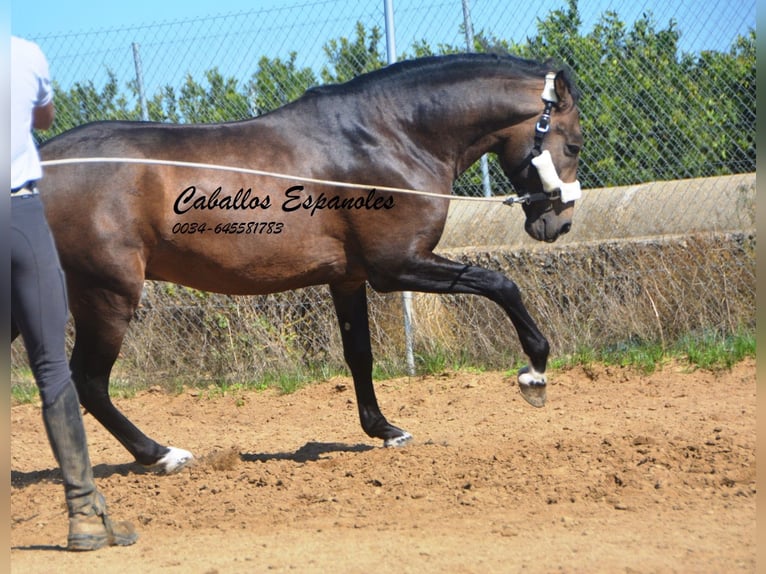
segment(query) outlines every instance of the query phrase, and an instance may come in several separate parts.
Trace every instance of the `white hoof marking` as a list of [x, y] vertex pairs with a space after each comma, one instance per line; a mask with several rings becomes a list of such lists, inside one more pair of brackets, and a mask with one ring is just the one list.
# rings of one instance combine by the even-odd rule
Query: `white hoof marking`
[[168, 453], [159, 460], [153, 466], [166, 474], [174, 474], [180, 471], [190, 463], [194, 458], [191, 452], [185, 450], [170, 446]]
[[524, 367], [519, 371], [518, 382], [523, 385], [532, 386], [541, 386], [546, 385], [547, 381], [545, 374], [536, 371], [530, 367]]
[[384, 440], [384, 447], [400, 447], [404, 446], [410, 442], [413, 438], [411, 434], [406, 432], [401, 436]]

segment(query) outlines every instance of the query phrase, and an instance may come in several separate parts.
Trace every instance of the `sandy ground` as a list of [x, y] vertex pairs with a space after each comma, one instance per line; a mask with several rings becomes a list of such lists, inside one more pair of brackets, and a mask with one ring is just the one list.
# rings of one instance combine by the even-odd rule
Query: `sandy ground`
[[378, 382], [379, 401], [389, 420], [413, 433], [415, 441], [403, 449], [384, 449], [360, 430], [350, 379], [340, 378], [314, 384], [288, 396], [270, 390], [221, 394], [193, 390], [172, 396], [156, 390], [116, 402], [142, 429], [158, 440], [194, 451], [198, 462], [178, 475], [160, 476], [134, 463], [118, 443], [89, 416], [85, 416], [97, 482], [110, 503], [113, 518], [135, 522], [141, 537], [135, 546], [79, 554], [64, 552], [67, 524], [59, 475], [44, 434], [38, 405], [12, 407], [11, 568], [16, 573], [176, 573], [303, 572], [599, 572], [654, 573], [755, 572], [756, 551], [756, 361], [747, 360], [726, 373], [692, 371], [673, 363], [650, 375], [616, 367], [579, 368], [551, 374], [547, 407], [536, 410], [525, 403], [504, 373], [455, 373]]

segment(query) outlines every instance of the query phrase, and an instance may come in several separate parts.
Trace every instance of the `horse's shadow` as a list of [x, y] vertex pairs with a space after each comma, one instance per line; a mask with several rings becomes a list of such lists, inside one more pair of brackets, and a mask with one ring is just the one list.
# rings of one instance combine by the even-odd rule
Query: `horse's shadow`
[[[22, 489], [34, 484], [46, 482], [62, 483], [62, 476], [59, 468], [51, 468], [26, 472], [11, 470], [11, 486], [14, 488]], [[94, 478], [99, 479], [107, 478], [115, 475], [126, 476], [134, 474], [151, 474], [154, 472], [149, 468], [135, 462], [120, 464], [98, 464], [93, 467], [93, 472]]]
[[241, 460], [245, 462], [266, 462], [276, 460], [286, 460], [301, 463], [316, 461], [320, 460], [323, 456], [331, 453], [342, 452], [364, 452], [373, 450], [377, 447], [365, 444], [360, 444], [350, 445], [342, 443], [331, 443], [309, 442], [304, 445], [294, 452], [264, 453], [247, 453], [241, 454]]
[[[280, 460], [284, 460], [302, 463], [317, 461], [327, 454], [342, 452], [354, 452], [358, 453], [373, 450], [377, 447], [366, 444], [356, 444], [309, 442], [293, 452], [253, 453], [240, 453], [240, 459], [244, 462], [266, 462]], [[31, 485], [46, 482], [62, 483], [61, 471], [57, 468], [46, 469], [26, 472], [11, 470], [11, 484], [13, 488], [23, 489]], [[136, 462], [120, 464], [98, 464], [93, 467], [94, 479], [104, 479], [117, 475], [121, 476], [155, 474], [154, 469], [142, 465]], [[204, 461], [205, 455], [198, 459]]]
[[32, 551], [45, 551], [66, 552], [68, 551], [66, 547], [61, 545], [31, 545], [27, 546], [15, 546], [11, 547], [11, 550]]

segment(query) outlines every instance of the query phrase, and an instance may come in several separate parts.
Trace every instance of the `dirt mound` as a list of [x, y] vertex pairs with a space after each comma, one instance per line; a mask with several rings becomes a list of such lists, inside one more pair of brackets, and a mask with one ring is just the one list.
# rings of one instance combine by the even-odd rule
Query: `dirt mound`
[[460, 373], [380, 382], [377, 387], [382, 408], [392, 422], [414, 433], [415, 442], [403, 449], [384, 449], [360, 431], [351, 381], [343, 377], [311, 385], [291, 395], [252, 391], [223, 395], [197, 391], [171, 396], [155, 391], [115, 402], [142, 428], [158, 440], [195, 451], [197, 464], [175, 476], [159, 476], [129, 461], [127, 453], [89, 416], [86, 422], [97, 481], [109, 500], [115, 518], [134, 521], [142, 535], [136, 546], [76, 555], [61, 551], [66, 539], [66, 521], [60, 477], [46, 442], [38, 405], [12, 407], [11, 566], [17, 572], [280, 572], [508, 572], [755, 572], [756, 487], [755, 483], [756, 403], [755, 361], [749, 360], [724, 373], [693, 371], [672, 363], [650, 376], [617, 367], [578, 368], [552, 374], [548, 406], [537, 410], [527, 405], [503, 373]]

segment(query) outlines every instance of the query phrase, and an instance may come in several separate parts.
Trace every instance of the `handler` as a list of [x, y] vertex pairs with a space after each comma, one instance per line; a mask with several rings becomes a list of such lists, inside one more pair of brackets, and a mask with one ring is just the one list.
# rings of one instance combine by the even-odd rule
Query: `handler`
[[50, 128], [54, 118], [53, 94], [45, 56], [37, 44], [12, 36], [11, 43], [11, 302], [12, 336], [21, 333], [41, 397], [44, 424], [52, 450], [61, 469], [69, 518], [68, 550], [94, 550], [107, 545], [129, 546], [138, 539], [130, 523], [113, 523], [108, 517], [104, 498], [95, 486], [77, 392], [72, 382], [65, 351], [65, 329], [68, 313], [64, 276], [36, 185], [42, 174], [39, 157], [30, 128], [45, 130]]

